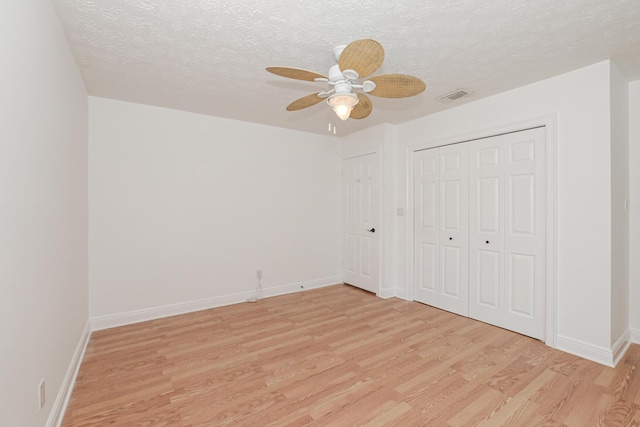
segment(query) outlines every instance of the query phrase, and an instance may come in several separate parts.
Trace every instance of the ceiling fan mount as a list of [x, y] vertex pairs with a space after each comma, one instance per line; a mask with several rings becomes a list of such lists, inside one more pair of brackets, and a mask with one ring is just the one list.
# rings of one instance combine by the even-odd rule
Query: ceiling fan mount
[[320, 83], [325, 83], [329, 86], [327, 90], [313, 93], [299, 99], [286, 106], [288, 111], [294, 111], [310, 107], [325, 99], [340, 119], [345, 120], [350, 117], [356, 119], [362, 119], [368, 116], [372, 110], [372, 104], [366, 93], [379, 97], [392, 98], [400, 98], [414, 96], [424, 91], [426, 87], [423, 81], [414, 76], [399, 74], [391, 74], [374, 76], [359, 83], [360, 78], [370, 75], [378, 69], [384, 60], [384, 49], [377, 41], [370, 39], [360, 39], [349, 44], [335, 47], [332, 52], [337, 63], [329, 69], [328, 76], [306, 70], [287, 67], [269, 67], [265, 69], [274, 74], [284, 77]]

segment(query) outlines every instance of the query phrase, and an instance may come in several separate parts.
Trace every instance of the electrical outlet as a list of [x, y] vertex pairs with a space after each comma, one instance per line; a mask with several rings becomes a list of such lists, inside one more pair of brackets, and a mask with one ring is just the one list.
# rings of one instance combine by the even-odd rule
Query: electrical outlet
[[256, 279], [262, 279], [262, 271], [263, 270], [260, 269], [256, 270]]
[[41, 411], [43, 408], [45, 404], [45, 380], [43, 377], [40, 382], [38, 387], [39, 399], [39, 410]]

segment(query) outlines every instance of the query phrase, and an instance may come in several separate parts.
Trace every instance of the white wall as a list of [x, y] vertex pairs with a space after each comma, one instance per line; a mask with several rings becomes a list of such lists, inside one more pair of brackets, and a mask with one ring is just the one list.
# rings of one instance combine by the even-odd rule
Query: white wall
[[340, 257], [340, 169], [339, 138], [317, 135], [148, 106], [90, 97], [89, 101], [90, 285], [90, 312], [98, 327], [246, 300], [256, 288], [256, 269], [263, 269], [263, 285], [266, 295], [339, 282]]
[[[64, 381], [88, 320], [87, 223], [87, 93], [50, 0], [3, 2], [0, 13], [0, 26], [4, 30], [0, 42], [0, 55], [3, 61], [0, 70], [0, 214], [0, 359], [0, 425], [25, 427], [46, 425]], [[42, 412], [38, 411], [38, 385], [41, 378], [46, 379], [46, 403]]]
[[612, 187], [611, 198], [612, 261], [611, 278], [612, 293], [611, 306], [611, 345], [622, 339], [629, 341], [629, 230], [629, 211], [625, 207], [625, 201], [629, 196], [629, 90], [627, 81], [614, 64], [610, 62], [611, 76], [610, 80], [611, 88], [611, 183]]
[[[558, 300], [557, 333], [559, 346], [574, 352], [582, 351], [585, 355], [604, 361], [611, 356], [611, 234], [610, 63], [602, 62], [588, 67], [400, 125], [398, 129], [399, 146], [398, 183], [407, 182], [407, 147], [415, 145], [425, 147], [444, 141], [462, 140], [484, 133], [488, 135], [513, 124], [552, 115], [557, 119], [557, 272]], [[398, 229], [411, 228], [404, 218], [398, 217]], [[401, 266], [407, 266], [407, 257], [399, 260]], [[402, 192], [408, 198], [406, 183]]]
[[630, 286], [629, 311], [633, 342], [640, 342], [640, 261], [640, 216], [640, 80], [629, 83], [629, 149], [630, 203], [629, 207], [630, 223], [630, 275], [629, 280]]

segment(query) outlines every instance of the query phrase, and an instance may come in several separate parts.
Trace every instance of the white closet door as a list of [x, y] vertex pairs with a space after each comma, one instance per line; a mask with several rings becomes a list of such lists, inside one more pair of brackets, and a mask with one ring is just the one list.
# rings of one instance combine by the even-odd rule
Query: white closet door
[[468, 148], [466, 144], [458, 144], [450, 146], [422, 151], [415, 155], [415, 273], [414, 299], [418, 301], [462, 315], [468, 315], [468, 163], [467, 154]]
[[415, 195], [415, 221], [414, 300], [437, 307], [439, 302], [440, 248], [440, 240], [439, 231], [440, 225], [439, 192], [440, 188], [439, 155], [438, 149], [430, 149], [415, 153], [414, 167], [415, 181], [414, 187]]
[[343, 276], [344, 282], [374, 293], [379, 291], [379, 262], [378, 223], [380, 190], [378, 180], [379, 161], [377, 152], [367, 155], [343, 160], [343, 181], [344, 231], [344, 245]]
[[470, 144], [469, 158], [470, 170], [470, 280], [469, 315], [473, 318], [540, 339], [544, 339], [545, 321], [545, 153], [544, 127], [475, 141]]
[[468, 316], [468, 282], [469, 238], [468, 217], [469, 213], [468, 172], [468, 144], [456, 144], [439, 148], [440, 156], [440, 231], [440, 268], [439, 307], [455, 313]]

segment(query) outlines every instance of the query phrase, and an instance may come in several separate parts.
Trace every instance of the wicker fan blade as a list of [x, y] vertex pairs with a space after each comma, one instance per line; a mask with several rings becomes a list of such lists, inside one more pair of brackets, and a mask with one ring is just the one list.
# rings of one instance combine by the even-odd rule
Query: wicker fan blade
[[267, 67], [266, 70], [274, 74], [284, 77], [301, 80], [309, 81], [313, 81], [317, 78], [328, 78], [321, 74], [315, 72], [302, 69], [293, 68], [287, 67]]
[[413, 96], [422, 92], [427, 88], [424, 82], [418, 78], [409, 75], [397, 74], [388, 74], [371, 77], [370, 80], [376, 83], [376, 89], [370, 92], [370, 95], [388, 98], [400, 98]]
[[344, 48], [340, 56], [339, 61], [339, 66], [342, 71], [350, 69], [356, 71], [361, 78], [369, 75], [379, 68], [384, 59], [384, 49], [380, 43], [371, 39], [362, 39], [353, 42]]
[[353, 109], [350, 115], [350, 118], [357, 119], [363, 119], [369, 116], [372, 111], [372, 105], [371, 101], [369, 97], [362, 93], [358, 93], [359, 102]]
[[294, 111], [310, 107], [324, 100], [324, 98], [321, 98], [317, 95], [321, 92], [316, 92], [303, 97], [293, 102], [287, 106], [286, 111]]

